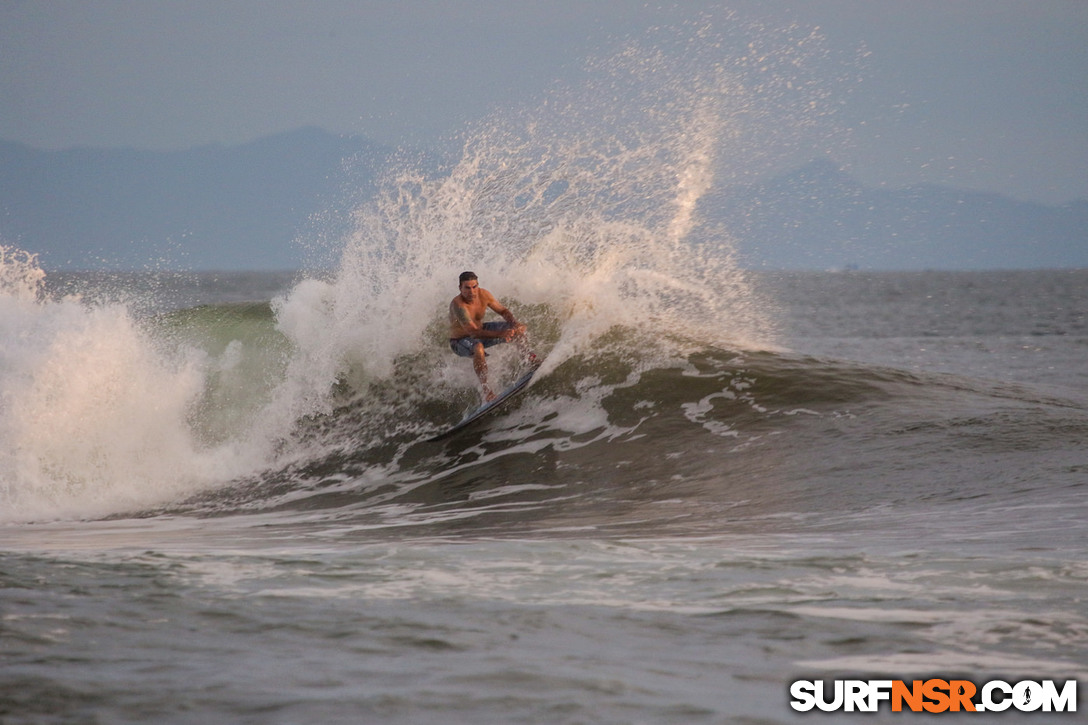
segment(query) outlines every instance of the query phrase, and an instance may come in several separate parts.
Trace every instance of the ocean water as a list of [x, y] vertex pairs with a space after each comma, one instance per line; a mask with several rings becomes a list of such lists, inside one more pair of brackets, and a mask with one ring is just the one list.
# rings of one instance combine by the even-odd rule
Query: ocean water
[[[597, 63], [585, 89], [558, 89], [541, 108], [502, 114], [466, 132], [462, 153], [437, 172], [396, 161], [375, 200], [356, 210], [334, 268], [286, 273], [68, 274], [41, 269], [31, 253], [3, 245], [0, 269], [0, 716], [3, 723], [780, 723], [809, 718], [790, 709], [790, 682], [801, 679], [1085, 680], [1088, 670], [1088, 270], [985, 272], [754, 272], [745, 269], [725, 227], [708, 223], [697, 202], [725, 169], [777, 161], [820, 98], [798, 97], [776, 72], [798, 73], [800, 42], [782, 43], [773, 58], [712, 64], [691, 45], [679, 63], [636, 48]], [[498, 413], [446, 441], [427, 442], [479, 401], [472, 370], [445, 345], [445, 309], [467, 267], [526, 323], [543, 366], [526, 391]], [[511, 380], [521, 368], [513, 346], [502, 346], [489, 359], [495, 380]], [[828, 721], [911, 719], [885, 709], [881, 713], [825, 715]], [[1068, 721], [1076, 715], [1032, 713], [1030, 721]]]
[[[1083, 680], [1088, 667], [1087, 422], [1088, 271], [997, 273], [784, 273], [753, 275], [751, 285], [775, 302], [783, 347], [770, 352], [673, 341], [667, 355], [633, 332], [613, 331], [594, 347], [545, 370], [523, 396], [503, 411], [448, 442], [423, 442], [472, 403], [471, 372], [430, 339], [401, 389], [361, 392], [341, 381], [337, 404], [298, 423], [262, 465], [228, 478], [244, 447], [226, 433], [254, 422], [230, 409], [196, 441], [171, 442], [157, 425], [197, 426], [207, 406], [232, 406], [222, 377], [287, 350], [267, 302], [220, 302], [216, 299], [291, 281], [278, 275], [195, 275], [173, 281], [201, 304], [151, 316], [142, 322], [149, 338], [203, 340], [205, 389], [181, 423], [156, 407], [188, 373], [171, 368], [145, 392], [114, 342], [85, 354], [73, 342], [61, 355], [103, 354], [128, 376], [117, 400], [90, 384], [48, 390], [68, 416], [99, 416], [60, 432], [36, 429], [72, 442], [7, 438], [4, 493], [0, 707], [5, 722], [790, 722], [788, 684], [796, 679], [855, 677]], [[131, 320], [127, 308], [37, 302], [37, 314], [82, 316], [79, 327]], [[33, 481], [19, 452], [36, 443], [40, 481]], [[549, 330], [547, 316], [512, 302], [534, 329]], [[417, 369], [430, 367], [439, 380], [415, 397]], [[87, 365], [49, 359], [34, 371], [60, 364], [69, 379]], [[553, 329], [536, 340], [541, 350], [558, 348]]]

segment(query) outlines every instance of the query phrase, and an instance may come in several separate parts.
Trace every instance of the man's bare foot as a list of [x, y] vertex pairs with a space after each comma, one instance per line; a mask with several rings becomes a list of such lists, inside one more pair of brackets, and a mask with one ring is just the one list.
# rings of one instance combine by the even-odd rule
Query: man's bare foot
[[485, 402], [490, 402], [496, 398], [496, 395], [489, 387], [485, 385], [482, 390], [483, 390]]

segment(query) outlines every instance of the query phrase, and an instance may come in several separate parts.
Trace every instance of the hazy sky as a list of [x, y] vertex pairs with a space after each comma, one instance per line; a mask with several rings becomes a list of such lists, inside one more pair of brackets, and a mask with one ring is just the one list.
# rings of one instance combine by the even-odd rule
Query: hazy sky
[[556, 80], [576, 77], [586, 55], [606, 53], [626, 36], [638, 37], [648, 26], [677, 22], [699, 10], [722, 15], [727, 7], [765, 23], [819, 26], [829, 50], [853, 58], [862, 47], [868, 52], [861, 80], [843, 99], [842, 123], [854, 129], [850, 158], [841, 159], [866, 183], [896, 186], [918, 181], [932, 181], [1054, 203], [1088, 197], [1088, 0], [687, 0], [675, 4], [626, 0], [115, 0], [0, 0], [0, 138], [49, 149], [84, 146], [178, 149], [212, 143], [235, 144], [306, 125], [394, 144], [429, 144], [489, 110], [526, 101]]

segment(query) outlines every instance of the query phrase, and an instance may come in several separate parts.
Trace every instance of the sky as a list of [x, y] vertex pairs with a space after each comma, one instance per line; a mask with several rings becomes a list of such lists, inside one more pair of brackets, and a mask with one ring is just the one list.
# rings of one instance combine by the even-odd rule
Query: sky
[[864, 57], [858, 80], [842, 91], [840, 123], [850, 129], [851, 146], [840, 161], [865, 184], [894, 188], [918, 182], [938, 183], [1053, 204], [1088, 197], [1088, 0], [686, 0], [677, 3], [618, 0], [85, 0], [78, 1], [0, 0], [0, 139], [51, 150], [78, 146], [174, 150], [212, 144], [234, 145], [308, 125], [393, 145], [433, 145], [491, 110], [526, 102], [556, 82], [577, 78], [588, 56], [604, 54], [650, 27], [682, 22], [697, 12], [766, 23], [818, 28], [828, 51], [848, 59]]

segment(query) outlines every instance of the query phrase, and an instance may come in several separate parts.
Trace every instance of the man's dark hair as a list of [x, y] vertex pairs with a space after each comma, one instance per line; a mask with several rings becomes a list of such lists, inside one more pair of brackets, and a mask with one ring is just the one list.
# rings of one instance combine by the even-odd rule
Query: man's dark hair
[[470, 271], [466, 271], [461, 273], [459, 277], [459, 286], [463, 284], [467, 281], [474, 280], [478, 281], [478, 277], [474, 272]]

